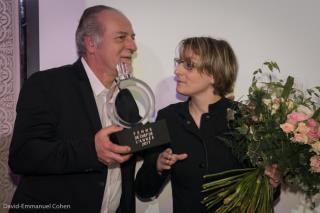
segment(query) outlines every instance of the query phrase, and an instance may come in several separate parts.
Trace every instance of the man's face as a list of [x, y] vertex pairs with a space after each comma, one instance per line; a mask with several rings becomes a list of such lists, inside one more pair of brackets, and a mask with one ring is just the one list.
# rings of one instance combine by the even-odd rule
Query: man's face
[[95, 50], [95, 54], [97, 65], [105, 71], [107, 75], [117, 76], [116, 65], [123, 62], [131, 66], [133, 53], [138, 49], [135, 42], [135, 35], [132, 28], [131, 24], [127, 18], [121, 14], [115, 11], [102, 11], [97, 17], [99, 22], [104, 29], [104, 33], [101, 36], [100, 42], [97, 46]]

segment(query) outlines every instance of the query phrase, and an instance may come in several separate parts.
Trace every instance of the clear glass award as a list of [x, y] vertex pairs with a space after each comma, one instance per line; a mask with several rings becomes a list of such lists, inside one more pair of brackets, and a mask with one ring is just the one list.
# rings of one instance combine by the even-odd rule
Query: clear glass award
[[126, 128], [122, 131], [114, 134], [112, 138], [114, 140], [121, 145], [127, 145], [131, 147], [132, 152], [135, 152], [167, 143], [170, 141], [165, 120], [161, 121], [153, 122], [155, 114], [155, 100], [154, 95], [150, 87], [144, 82], [134, 77], [132, 72], [132, 68], [124, 63], [122, 63], [117, 66], [118, 74], [115, 84], [111, 87], [107, 97], [107, 114], [112, 123]]

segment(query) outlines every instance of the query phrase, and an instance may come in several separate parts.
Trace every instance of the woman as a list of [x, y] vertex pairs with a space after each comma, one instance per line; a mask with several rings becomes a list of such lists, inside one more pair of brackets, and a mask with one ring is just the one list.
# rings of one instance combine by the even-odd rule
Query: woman
[[159, 111], [157, 120], [166, 119], [171, 138], [170, 148], [150, 151], [145, 157], [144, 162], [137, 175], [136, 180], [136, 190], [138, 196], [142, 198], [149, 198], [157, 195], [160, 191], [164, 183], [170, 174], [171, 178], [173, 201], [173, 212], [178, 213], [190, 212], [194, 213], [207, 212], [207, 210], [200, 202], [203, 197], [201, 193], [201, 187], [203, 183], [203, 175], [210, 173], [214, 173], [242, 167], [241, 165], [228, 147], [217, 137], [227, 131], [227, 109], [233, 107], [235, 103], [224, 96], [232, 92], [237, 75], [238, 67], [236, 57], [230, 45], [225, 40], [218, 40], [208, 37], [192, 37], [181, 41], [179, 47], [179, 58], [175, 58], [176, 91], [181, 94], [189, 97], [188, 101], [173, 104]]

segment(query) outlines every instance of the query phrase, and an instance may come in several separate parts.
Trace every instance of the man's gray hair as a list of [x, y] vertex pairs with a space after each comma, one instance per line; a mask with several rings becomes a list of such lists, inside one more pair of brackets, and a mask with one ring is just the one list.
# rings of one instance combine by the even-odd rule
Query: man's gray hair
[[97, 18], [97, 14], [101, 12], [101, 11], [108, 10], [118, 11], [117, 9], [103, 5], [96, 5], [98, 6], [93, 6], [86, 9], [83, 13], [80, 19], [79, 24], [76, 31], [76, 35], [75, 36], [78, 56], [84, 56], [86, 52], [86, 49], [84, 41], [85, 37], [87, 36], [91, 37], [96, 45], [100, 43], [104, 30], [105, 30], [98, 21]]

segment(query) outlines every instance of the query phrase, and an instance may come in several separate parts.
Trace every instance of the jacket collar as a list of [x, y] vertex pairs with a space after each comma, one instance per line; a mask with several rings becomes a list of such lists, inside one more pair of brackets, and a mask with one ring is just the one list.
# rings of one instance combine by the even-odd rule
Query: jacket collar
[[[218, 101], [214, 103], [209, 105], [208, 107], [209, 107], [208, 113], [210, 114], [215, 113], [218, 111], [225, 109], [232, 106], [232, 101], [224, 97], [220, 97], [222, 98]], [[188, 118], [190, 115], [189, 110], [189, 106], [190, 98], [186, 101], [178, 103], [176, 110], [177, 113], [182, 116]]]

